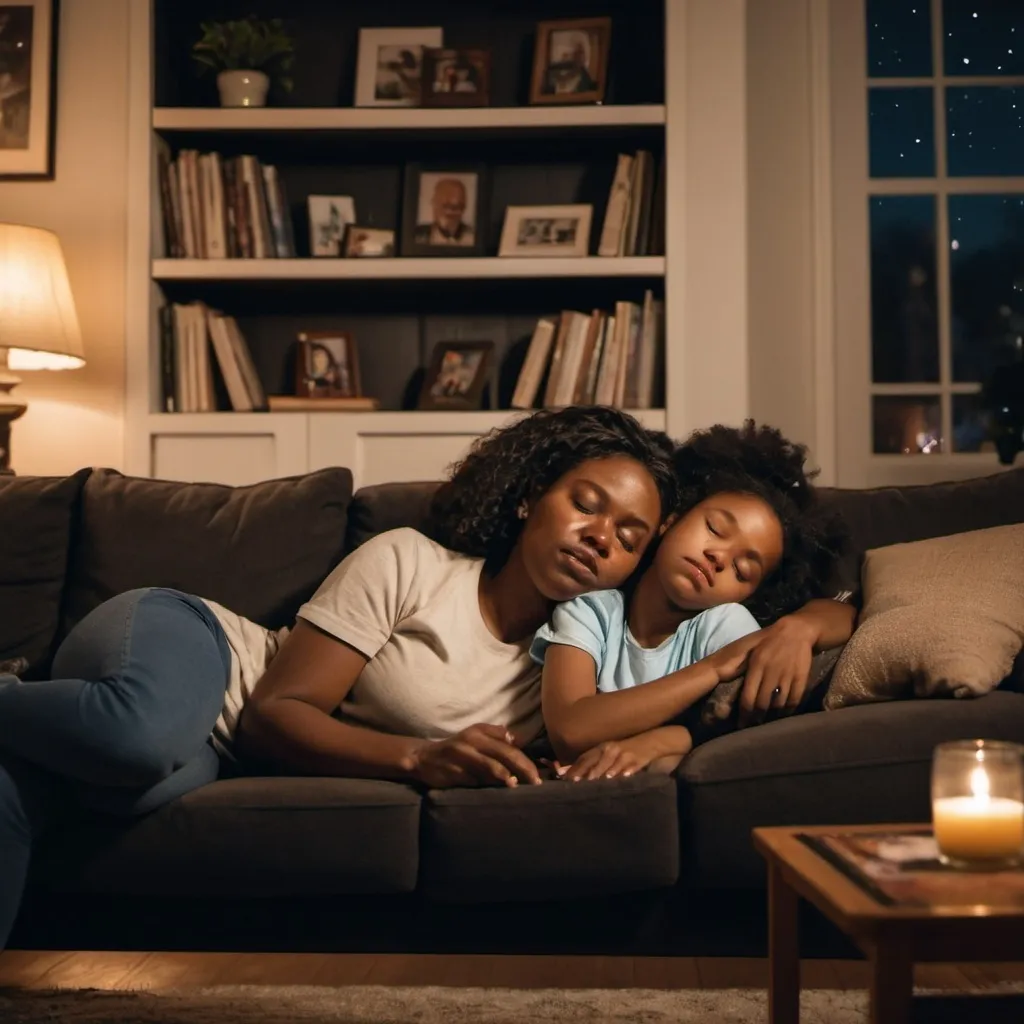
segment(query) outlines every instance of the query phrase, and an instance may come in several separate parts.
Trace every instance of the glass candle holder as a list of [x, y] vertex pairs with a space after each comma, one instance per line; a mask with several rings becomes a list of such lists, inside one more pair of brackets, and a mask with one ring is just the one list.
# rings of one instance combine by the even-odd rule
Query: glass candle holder
[[999, 870], [1019, 865], [1024, 857], [1024, 747], [1013, 743], [978, 740], [941, 743], [934, 750], [931, 785], [933, 828], [941, 859], [946, 864], [970, 870]]

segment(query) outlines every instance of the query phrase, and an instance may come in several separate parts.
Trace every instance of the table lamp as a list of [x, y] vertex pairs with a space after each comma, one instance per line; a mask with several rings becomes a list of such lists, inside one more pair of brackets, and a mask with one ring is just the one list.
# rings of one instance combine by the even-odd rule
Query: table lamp
[[10, 472], [10, 424], [25, 412], [26, 403], [14, 397], [11, 390], [21, 381], [10, 370], [53, 370], [78, 368], [84, 364], [81, 334], [59, 238], [49, 230], [0, 222], [0, 472]]

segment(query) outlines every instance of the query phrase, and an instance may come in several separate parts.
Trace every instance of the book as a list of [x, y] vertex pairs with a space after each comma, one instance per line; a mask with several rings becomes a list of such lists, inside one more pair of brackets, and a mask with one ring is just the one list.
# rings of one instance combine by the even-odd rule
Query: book
[[988, 871], [973, 872], [942, 864], [931, 827], [923, 826], [901, 831], [884, 832], [849, 829], [826, 834], [800, 834], [802, 841], [881, 904], [898, 907], [958, 907], [981, 906], [1024, 909], [1024, 870]]

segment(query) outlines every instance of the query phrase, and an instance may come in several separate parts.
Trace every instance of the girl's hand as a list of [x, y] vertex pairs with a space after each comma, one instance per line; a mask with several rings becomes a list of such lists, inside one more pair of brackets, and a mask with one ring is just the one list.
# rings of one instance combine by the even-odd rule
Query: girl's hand
[[749, 656], [746, 674], [740, 698], [740, 725], [765, 714], [769, 708], [796, 707], [800, 704], [807, 686], [817, 635], [812, 626], [798, 615], [790, 615], [782, 618], [772, 625], [750, 636], [758, 641]]
[[501, 785], [515, 788], [519, 783], [540, 784], [541, 780], [536, 765], [514, 745], [514, 737], [504, 727], [487, 724], [477, 724], [441, 741], [423, 743], [414, 752], [411, 773], [415, 780], [431, 788], [445, 788]]
[[667, 758], [676, 757], [676, 765], [692, 746], [688, 731], [680, 726], [660, 728], [628, 739], [604, 742], [588, 750], [569, 766], [562, 766], [555, 762], [554, 767], [559, 776], [571, 782], [589, 781], [604, 778], [629, 777]]
[[729, 681], [738, 677], [748, 668], [748, 662], [752, 650], [756, 648], [762, 641], [765, 630], [758, 630], [734, 641], [719, 649], [705, 659], [714, 669], [717, 677], [716, 684]]

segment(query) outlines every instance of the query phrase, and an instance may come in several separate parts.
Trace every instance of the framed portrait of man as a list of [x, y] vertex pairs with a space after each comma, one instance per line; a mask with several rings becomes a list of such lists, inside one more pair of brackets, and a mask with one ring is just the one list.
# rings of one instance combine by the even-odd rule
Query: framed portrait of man
[[599, 103], [605, 100], [611, 32], [611, 19], [607, 17], [539, 22], [537, 29], [530, 97], [531, 104], [576, 104]]
[[406, 168], [402, 226], [401, 252], [403, 256], [479, 256], [484, 254], [483, 217], [485, 206], [485, 169], [482, 165], [462, 166], [428, 166], [413, 164]]

